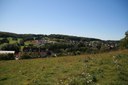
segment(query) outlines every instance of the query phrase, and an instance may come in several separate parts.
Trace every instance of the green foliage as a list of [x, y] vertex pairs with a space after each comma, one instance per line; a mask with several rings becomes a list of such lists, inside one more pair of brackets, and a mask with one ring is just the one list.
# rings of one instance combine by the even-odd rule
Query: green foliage
[[31, 59], [32, 58], [31, 54], [27, 53], [23, 53], [20, 57], [20, 59]]
[[2, 50], [15, 51], [15, 53], [19, 52], [20, 51], [20, 47], [16, 44], [6, 44], [2, 46], [1, 49]]
[[15, 58], [14, 54], [0, 54], [0, 60], [14, 60]]
[[120, 41], [120, 48], [127, 48], [128, 50], [128, 37], [126, 37]]
[[25, 44], [24, 45], [24, 40], [19, 40], [19, 44], [20, 46], [24, 46]]
[[0, 44], [7, 43], [9, 43], [9, 40], [5, 38], [1, 39], [0, 40]]
[[128, 31], [124, 34], [126, 35], [125, 38], [123, 38], [120, 42], [120, 48], [124, 48], [128, 49]]

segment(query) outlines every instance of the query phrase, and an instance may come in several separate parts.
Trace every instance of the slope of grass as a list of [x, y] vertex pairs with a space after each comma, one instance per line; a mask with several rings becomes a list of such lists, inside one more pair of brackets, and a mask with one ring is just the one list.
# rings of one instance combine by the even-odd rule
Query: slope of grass
[[122, 51], [118, 51], [106, 53], [98, 54], [85, 55], [62, 57], [50, 58], [36, 59], [24, 60], [20, 60], [0, 61], [0, 85], [127, 85], [128, 83], [128, 61], [127, 63], [128, 57], [128, 50], [124, 50]]

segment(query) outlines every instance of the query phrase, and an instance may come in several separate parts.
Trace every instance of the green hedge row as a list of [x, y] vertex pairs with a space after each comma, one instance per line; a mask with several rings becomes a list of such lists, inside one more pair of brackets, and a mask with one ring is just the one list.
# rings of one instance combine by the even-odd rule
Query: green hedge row
[[14, 60], [15, 59], [15, 55], [13, 54], [0, 54], [0, 60]]

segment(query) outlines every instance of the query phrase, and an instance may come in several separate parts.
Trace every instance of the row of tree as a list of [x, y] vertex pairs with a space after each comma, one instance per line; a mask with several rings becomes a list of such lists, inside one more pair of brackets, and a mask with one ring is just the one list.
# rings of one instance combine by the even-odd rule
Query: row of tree
[[5, 38], [11, 37], [14, 38], [21, 38], [25, 41], [30, 40], [38, 39], [38, 40], [44, 37], [54, 38], [59, 39], [64, 39], [68, 40], [81, 41], [79, 40], [88, 41], [93, 41], [91, 40], [96, 41], [96, 40], [100, 41], [98, 40], [102, 41], [100, 39], [90, 38], [81, 37], [73, 36], [64, 35], [56, 34], [47, 35], [39, 34], [20, 34], [5, 32], [0, 32], [0, 37]]

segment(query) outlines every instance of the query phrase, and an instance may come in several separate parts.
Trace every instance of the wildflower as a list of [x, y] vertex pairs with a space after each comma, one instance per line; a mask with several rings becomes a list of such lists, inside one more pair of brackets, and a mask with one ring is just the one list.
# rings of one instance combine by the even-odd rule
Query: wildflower
[[114, 62], [116, 65], [117, 61], [117, 60], [115, 60]]
[[91, 82], [92, 82], [92, 80], [88, 80]]
[[82, 71], [82, 75], [85, 75], [84, 71], [83, 73]]
[[90, 77], [92, 75], [89, 74], [88, 76]]
[[119, 67], [121, 66], [117, 65], [117, 69], [119, 69]]
[[114, 60], [116, 57], [117, 56], [113, 56]]
[[90, 83], [90, 81], [87, 81], [87, 83]]

